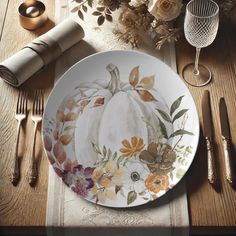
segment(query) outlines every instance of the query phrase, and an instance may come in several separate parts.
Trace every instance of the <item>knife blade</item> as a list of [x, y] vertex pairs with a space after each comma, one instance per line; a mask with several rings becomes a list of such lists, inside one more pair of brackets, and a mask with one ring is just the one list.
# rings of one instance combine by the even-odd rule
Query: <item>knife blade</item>
[[205, 138], [207, 147], [207, 154], [208, 174], [208, 181], [212, 184], [214, 185], [216, 182], [217, 177], [215, 163], [214, 157], [213, 142], [213, 130], [212, 115], [211, 111], [210, 92], [207, 90], [205, 90], [203, 94], [202, 101], [202, 108], [203, 128], [203, 134]]
[[228, 116], [227, 108], [225, 100], [223, 97], [221, 97], [219, 102], [219, 106], [220, 122], [222, 139], [224, 152], [225, 171], [227, 180], [231, 184], [233, 184], [234, 178], [234, 173], [232, 160], [231, 149], [231, 141], [230, 128]]

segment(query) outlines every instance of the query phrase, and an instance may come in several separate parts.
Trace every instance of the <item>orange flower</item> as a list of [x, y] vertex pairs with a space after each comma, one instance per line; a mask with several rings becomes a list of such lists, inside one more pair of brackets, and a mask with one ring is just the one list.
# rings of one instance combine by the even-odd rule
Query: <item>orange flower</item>
[[152, 192], [157, 193], [162, 190], [167, 190], [167, 189], [169, 185], [169, 180], [167, 175], [160, 175], [150, 174], [145, 181], [145, 184], [147, 188], [148, 189]]
[[120, 152], [124, 155], [122, 156], [128, 157], [133, 156], [137, 154], [142, 151], [142, 150], [144, 147], [143, 139], [142, 138], [138, 138], [134, 136], [131, 139], [131, 143], [126, 139], [122, 141], [122, 143], [124, 147], [120, 149]]

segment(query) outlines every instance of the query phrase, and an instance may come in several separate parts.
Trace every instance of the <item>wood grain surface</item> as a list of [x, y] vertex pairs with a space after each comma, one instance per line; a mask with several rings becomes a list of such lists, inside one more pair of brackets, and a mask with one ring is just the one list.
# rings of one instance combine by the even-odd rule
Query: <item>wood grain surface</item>
[[[201, 131], [200, 142], [196, 156], [192, 165], [187, 175], [187, 180], [189, 205], [191, 220], [191, 225], [196, 228], [212, 226], [221, 226], [222, 230], [226, 226], [233, 226], [232, 230], [236, 235], [236, 193], [235, 188], [229, 185], [226, 179], [225, 174], [223, 151], [220, 128], [219, 109], [218, 104], [221, 97], [225, 97], [227, 105], [230, 121], [231, 134], [233, 142], [232, 148], [235, 166], [236, 128], [236, 121], [235, 117], [236, 105], [235, 101], [236, 95], [236, 45], [236, 26], [227, 21], [221, 25], [216, 39], [212, 45], [202, 50], [200, 58], [200, 62], [208, 66], [213, 74], [213, 82], [203, 88], [196, 88], [189, 86], [197, 106], [201, 124], [202, 124], [201, 104], [201, 100], [204, 89], [208, 89], [210, 91], [214, 130], [214, 139], [215, 157], [219, 182], [215, 189], [207, 182], [207, 162], [206, 145]], [[176, 45], [177, 53], [178, 71], [181, 75], [182, 67], [193, 60], [195, 55], [195, 49], [187, 44], [186, 40], [182, 40]]]
[[[202, 50], [200, 62], [209, 66], [213, 73], [213, 82], [203, 88], [188, 87], [193, 95], [199, 112], [200, 122], [202, 122], [201, 109], [201, 99], [204, 89], [210, 89], [215, 133], [214, 137], [217, 171], [220, 182], [215, 190], [207, 181], [207, 166], [206, 147], [202, 133], [200, 138], [199, 147], [194, 161], [187, 174], [189, 210], [192, 235], [218, 235], [236, 234], [236, 191], [227, 182], [225, 176], [222, 145], [220, 131], [218, 102], [221, 96], [225, 97], [228, 108], [233, 146], [233, 153], [235, 158], [236, 136], [236, 120], [234, 116], [236, 109], [236, 56], [236, 27], [228, 22], [220, 25], [220, 30], [216, 40], [212, 45]], [[17, 123], [14, 116], [18, 92], [19, 90], [12, 87], [0, 80], [0, 106], [1, 110], [0, 119], [0, 229], [0, 235], [7, 235], [8, 231], [24, 235], [45, 235], [45, 224], [47, 193], [47, 181], [48, 163], [42, 149], [40, 134], [40, 129], [37, 135], [36, 154], [38, 159], [39, 173], [38, 183], [34, 188], [30, 187], [26, 179], [26, 175], [29, 164], [29, 154], [32, 137], [33, 124], [30, 118], [30, 109], [32, 105], [32, 95], [35, 88], [45, 88], [45, 97], [49, 93], [53, 85], [54, 75], [54, 65], [52, 64], [36, 77], [29, 80], [19, 89], [29, 91], [29, 115], [21, 130], [19, 154], [21, 161], [21, 180], [16, 187], [12, 186], [9, 179], [13, 150], [15, 144]], [[0, 1], [0, 62], [13, 54], [34, 38], [45, 32], [53, 26], [54, 12], [54, 0], [44, 0], [50, 19], [45, 26], [33, 32], [21, 28], [18, 21], [17, 8], [21, 1], [16, 0]], [[194, 59], [195, 50], [182, 38], [176, 45], [177, 65], [180, 74], [184, 65]], [[32, 227], [27, 232], [25, 227]]]
[[[14, 88], [10, 86], [1, 80], [0, 83], [0, 105], [1, 109], [0, 122], [0, 154], [1, 158], [0, 171], [0, 226], [43, 226], [45, 221], [47, 194], [47, 180], [48, 164], [42, 148], [40, 132], [40, 126], [37, 133], [35, 154], [38, 161], [39, 173], [39, 180], [34, 188], [30, 187], [26, 179], [26, 175], [29, 165], [30, 153], [32, 142], [33, 123], [30, 118], [31, 113], [33, 92], [35, 88], [45, 88], [45, 96], [47, 96], [53, 85], [54, 75], [54, 66], [51, 65], [36, 77], [31, 79], [22, 86], [19, 90], [25, 90], [29, 92], [28, 115], [27, 121], [23, 122], [20, 137], [20, 143], [18, 152], [21, 162], [20, 168], [21, 172], [21, 178], [19, 183], [15, 188], [10, 182], [9, 177], [13, 155], [14, 147], [16, 139], [16, 131], [17, 123], [14, 116], [15, 112], [17, 98], [19, 89]], [[50, 19], [44, 27], [33, 32], [23, 29], [19, 24], [17, 10], [20, 1], [16, 0], [9, 1], [5, 22], [1, 21], [0, 25], [3, 29], [2, 37], [0, 43], [0, 62], [15, 53], [32, 40], [39, 35], [47, 31], [53, 26], [54, 8], [54, 1], [49, 0], [45, 2]], [[0, 2], [0, 15], [6, 11], [7, 4], [3, 1]]]

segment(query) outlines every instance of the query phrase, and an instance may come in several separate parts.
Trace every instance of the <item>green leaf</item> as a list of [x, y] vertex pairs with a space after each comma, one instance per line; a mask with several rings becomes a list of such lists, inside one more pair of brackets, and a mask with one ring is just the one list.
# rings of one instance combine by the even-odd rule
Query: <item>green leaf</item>
[[116, 151], [113, 155], [112, 159], [115, 160], [117, 156], [117, 152]]
[[67, 130], [75, 129], [77, 127], [75, 126], [68, 126], [64, 128], [64, 131], [69, 131]]
[[96, 144], [92, 142], [91, 145], [92, 143], [92, 147], [94, 151], [94, 152], [101, 155], [102, 154], [99, 148]]
[[170, 116], [164, 111], [163, 111], [159, 109], [157, 109], [163, 119], [168, 122], [172, 123]]
[[128, 158], [123, 162], [123, 166], [125, 166], [129, 160], [129, 158]]
[[92, 8], [93, 4], [93, 0], [88, 0], [88, 6]]
[[107, 154], [107, 150], [105, 146], [103, 146], [103, 155], [105, 158]]
[[105, 7], [97, 7], [97, 10], [101, 12], [103, 12], [105, 9]]
[[170, 138], [172, 138], [176, 136], [183, 135], [195, 135], [193, 133], [182, 129], [180, 129], [176, 131], [170, 135]]
[[181, 178], [183, 177], [186, 172], [184, 169], [178, 169], [176, 173], [176, 178], [180, 179]]
[[103, 13], [96, 11], [95, 11], [91, 14], [95, 16], [99, 16]]
[[191, 153], [192, 153], [191, 148], [191, 146], [187, 146], [185, 150], [186, 152]]
[[178, 119], [185, 114], [188, 110], [189, 109], [184, 109], [180, 111], [174, 116], [172, 123], [173, 122]]
[[84, 12], [87, 12], [87, 7], [84, 5], [82, 5], [82, 8]]
[[112, 152], [110, 148], [108, 150], [107, 157], [109, 160], [112, 156]]
[[160, 129], [163, 136], [167, 139], [168, 139], [168, 136], [166, 128], [164, 123], [158, 118], [160, 124], [158, 125], [160, 125]]
[[124, 157], [122, 156], [120, 156], [117, 161], [117, 168], [119, 168], [120, 163], [123, 161]]
[[78, 6], [74, 7], [71, 11], [71, 13], [77, 12], [80, 8], [81, 7]]
[[177, 109], [178, 109], [181, 103], [181, 101], [184, 96], [180, 96], [177, 100], [175, 100], [171, 106], [170, 111], [170, 113], [171, 117], [176, 110]]
[[111, 15], [109, 14], [105, 14], [106, 20], [110, 22], [112, 22], [112, 20], [113, 20]]
[[83, 20], [84, 20], [84, 17], [82, 12], [81, 11], [80, 9], [78, 12], [78, 16]]
[[107, 7], [106, 9], [106, 13], [111, 15], [112, 13]]
[[137, 193], [134, 191], [130, 191], [128, 194], [127, 201], [127, 205], [128, 205], [135, 201], [137, 197]]
[[103, 24], [105, 20], [105, 17], [102, 15], [100, 15], [97, 20], [97, 23], [99, 26]]

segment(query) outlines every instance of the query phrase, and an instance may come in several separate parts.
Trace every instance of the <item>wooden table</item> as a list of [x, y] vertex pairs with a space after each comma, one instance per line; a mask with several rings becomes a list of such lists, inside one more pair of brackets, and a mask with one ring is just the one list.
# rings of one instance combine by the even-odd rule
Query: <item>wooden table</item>
[[[214, 43], [210, 46], [203, 50], [200, 58], [201, 62], [209, 66], [214, 75], [213, 82], [203, 88], [197, 88], [189, 87], [194, 97], [199, 112], [200, 122], [202, 117], [200, 107], [201, 97], [204, 89], [209, 89], [211, 94], [215, 133], [215, 156], [217, 163], [217, 170], [220, 180], [219, 189], [215, 190], [208, 184], [207, 177], [207, 169], [206, 148], [203, 136], [201, 134], [199, 146], [195, 159], [186, 176], [190, 219], [190, 235], [236, 235], [236, 191], [227, 182], [224, 175], [223, 152], [220, 132], [218, 102], [221, 96], [225, 97], [228, 108], [232, 138], [235, 150], [236, 145], [236, 120], [234, 116], [236, 109], [236, 105], [235, 101], [236, 95], [236, 24], [232, 26], [229, 22], [221, 24], [219, 33]], [[40, 132], [37, 133], [36, 155], [38, 159], [39, 172], [40, 174], [37, 185], [33, 188], [28, 185], [25, 174], [29, 165], [29, 157], [33, 123], [29, 118], [23, 124], [19, 154], [21, 158], [21, 180], [16, 187], [12, 186], [9, 180], [9, 175], [11, 164], [15, 139], [16, 125], [16, 121], [14, 115], [18, 90], [0, 80], [0, 105], [1, 109], [0, 120], [0, 229], [0, 235], [18, 234], [39, 235], [46, 235], [45, 224], [47, 193], [47, 185], [48, 163], [45, 155], [42, 149]], [[48, 13], [51, 20], [42, 28], [33, 32], [22, 29], [19, 25], [17, 13], [16, 11], [19, 1], [15, 0], [8, 0], [0, 2], [0, 61], [1, 61], [13, 54], [34, 38], [45, 32], [53, 26], [54, 12], [54, 1], [48, 0], [44, 1], [47, 6]], [[46, 91], [46, 97], [53, 87], [54, 73], [54, 65], [52, 64], [43, 71], [37, 78], [27, 81], [21, 88], [30, 91], [30, 101], [29, 108], [32, 104], [32, 92], [34, 88], [43, 87]], [[190, 47], [183, 38], [176, 44], [177, 62], [178, 71], [180, 72], [185, 64], [193, 60], [194, 56], [194, 48]], [[236, 153], [233, 149], [234, 159]]]

